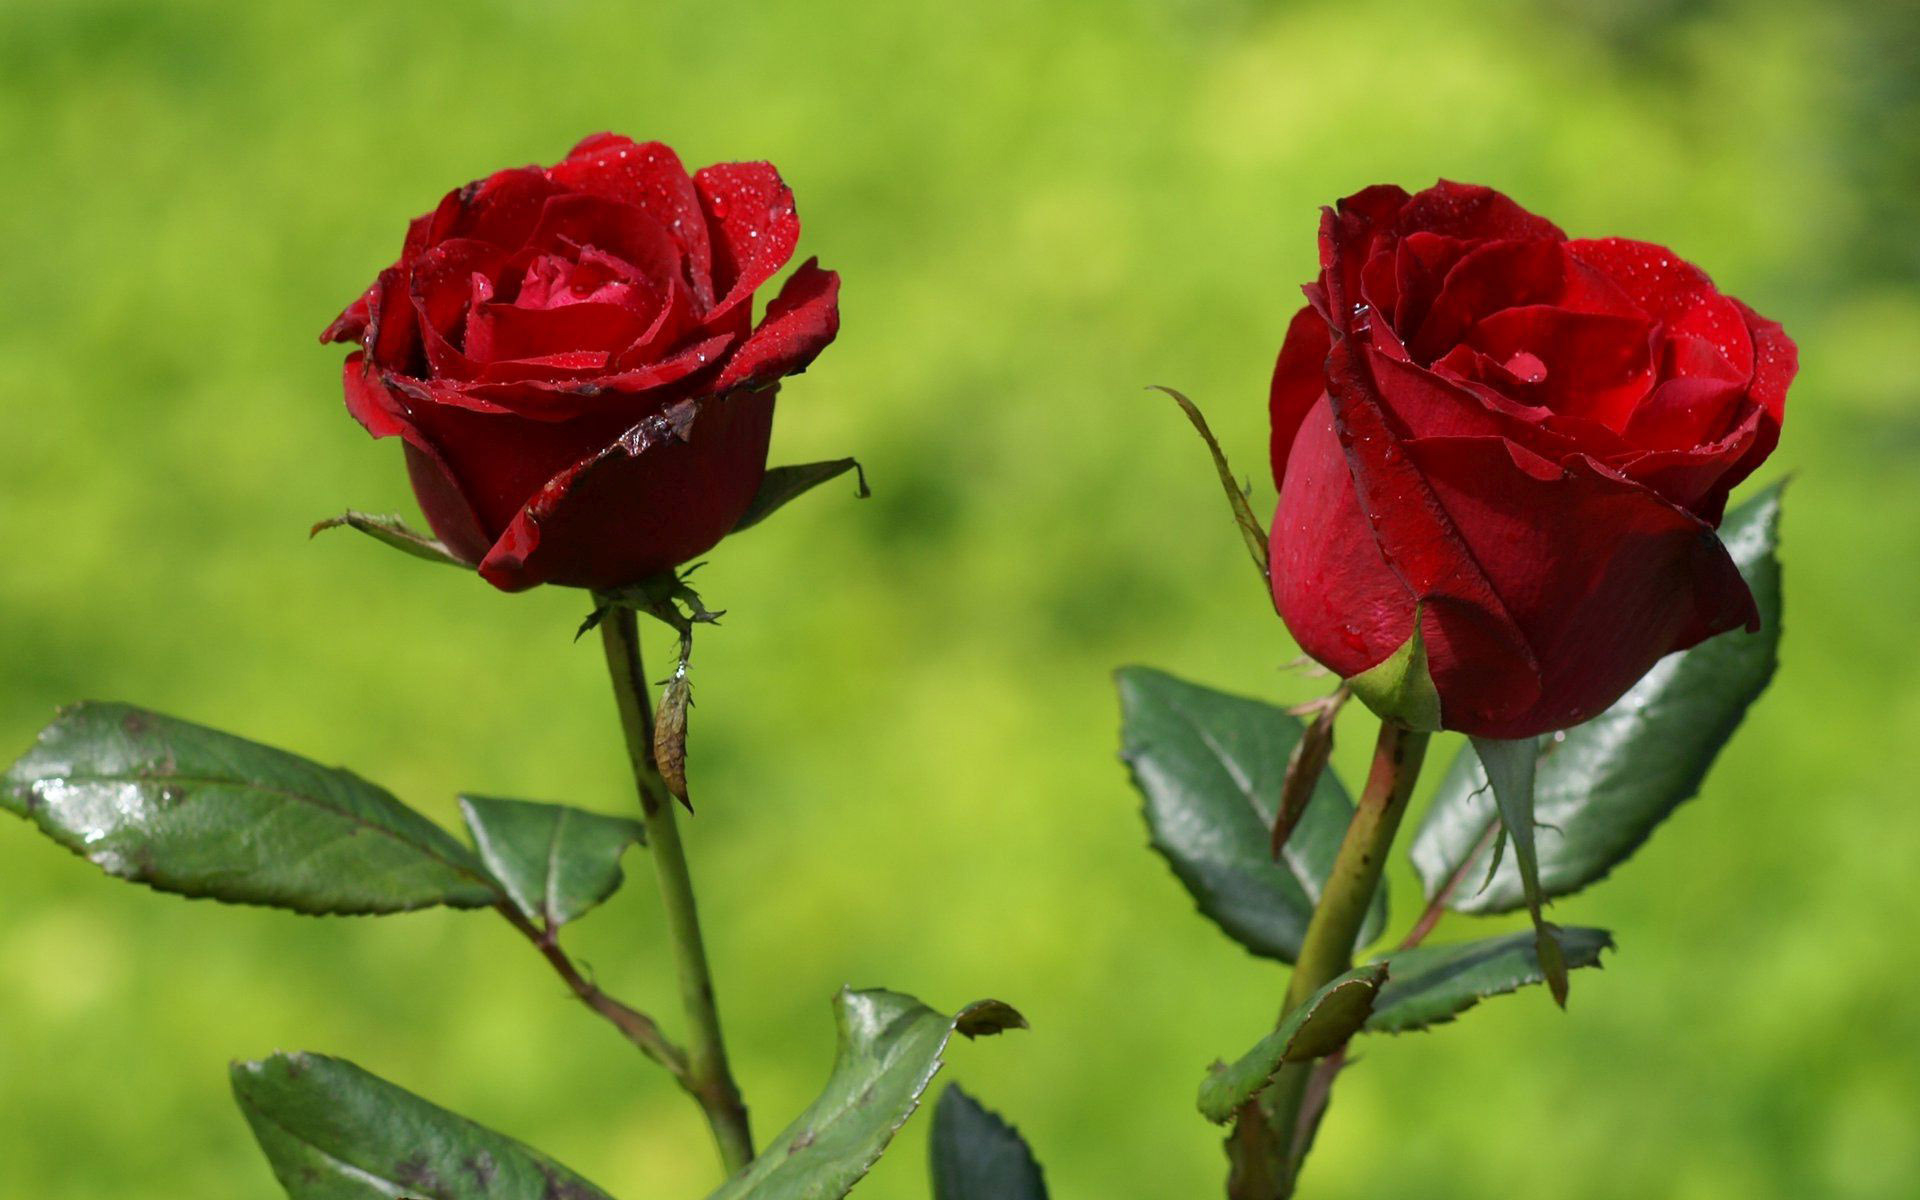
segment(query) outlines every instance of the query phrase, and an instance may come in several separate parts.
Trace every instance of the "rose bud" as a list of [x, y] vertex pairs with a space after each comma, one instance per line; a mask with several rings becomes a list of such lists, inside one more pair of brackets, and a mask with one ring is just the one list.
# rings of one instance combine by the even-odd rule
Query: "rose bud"
[[434, 211], [411, 222], [399, 260], [322, 333], [322, 341], [358, 342], [343, 371], [347, 408], [375, 437], [400, 436], [417, 500], [438, 538], [495, 586], [512, 592], [543, 583], [613, 589], [661, 574], [711, 549], [743, 516], [763, 477], [778, 380], [805, 369], [836, 334], [838, 277], [810, 260], [792, 274], [756, 328], [752, 320], [753, 293], [790, 260], [800, 231], [792, 195], [771, 164], [721, 163], [688, 175], [671, 148], [604, 134], [585, 139], [559, 165], [504, 170], [448, 194]]
[[1390, 185], [1365, 189], [1322, 216], [1319, 274], [1283, 340], [1271, 388], [1272, 463], [1280, 500], [1271, 533], [1270, 566], [1275, 606], [1304, 651], [1347, 679], [1424, 654], [1441, 726], [1493, 738], [1518, 738], [1581, 723], [1609, 706], [1662, 656], [1759, 619], [1750, 592], [1715, 534], [1729, 494], [1776, 446], [1797, 350], [1780, 326], [1718, 291], [1704, 273], [1660, 246], [1620, 239], [1575, 240], [1492, 189], [1443, 182], [1414, 196]]

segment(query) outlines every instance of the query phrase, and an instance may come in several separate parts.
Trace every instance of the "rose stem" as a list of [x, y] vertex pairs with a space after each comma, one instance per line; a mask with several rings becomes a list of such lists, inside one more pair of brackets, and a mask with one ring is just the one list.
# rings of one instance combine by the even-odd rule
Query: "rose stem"
[[753, 1152], [747, 1111], [728, 1063], [688, 865], [676, 825], [675, 805], [653, 762], [653, 722], [635, 615], [630, 608], [615, 606], [601, 623], [604, 648], [634, 775], [671, 939], [683, 1005], [689, 1026], [688, 1067], [691, 1089], [706, 1116], [722, 1160], [730, 1175], [750, 1162]]
[[[1304, 937], [1285, 1000], [1282, 1018], [1307, 1000], [1325, 984], [1351, 968], [1353, 947], [1376, 892], [1390, 847], [1408, 805], [1430, 737], [1389, 720], [1382, 723], [1368, 780]], [[1309, 1062], [1285, 1065], [1272, 1084], [1243, 1109], [1228, 1144], [1232, 1167], [1228, 1191], [1233, 1200], [1277, 1200], [1290, 1194], [1313, 1130], [1300, 1120], [1316, 1064]]]

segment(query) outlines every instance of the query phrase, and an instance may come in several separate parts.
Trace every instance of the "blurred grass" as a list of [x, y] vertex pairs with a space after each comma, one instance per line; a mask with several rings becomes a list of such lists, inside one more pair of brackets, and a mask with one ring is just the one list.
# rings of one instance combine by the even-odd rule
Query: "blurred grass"
[[[123, 697], [358, 768], [445, 821], [459, 787], [623, 808], [621, 757], [596, 647], [568, 641], [584, 598], [560, 591], [510, 598], [341, 533], [307, 544], [305, 525], [342, 508], [411, 509], [397, 455], [347, 420], [318, 330], [393, 255], [405, 220], [452, 186], [502, 165], [549, 160], [601, 127], [672, 141], [690, 162], [769, 157], [796, 188], [811, 252], [846, 278], [842, 340], [784, 394], [777, 460], [860, 454], [878, 493], [864, 505], [834, 485], [716, 555], [702, 590], [731, 615], [698, 650], [693, 846], [739, 1069], [767, 1135], [813, 1094], [832, 1049], [827, 997], [842, 982], [903, 988], [945, 1006], [992, 994], [1020, 1004], [1035, 1030], [955, 1052], [950, 1070], [1031, 1135], [1060, 1200], [1218, 1195], [1218, 1135], [1191, 1108], [1204, 1063], [1248, 1045], [1271, 1019], [1283, 978], [1216, 935], [1148, 852], [1119, 766], [1108, 669], [1135, 660], [1250, 693], [1299, 700], [1316, 685], [1275, 671], [1293, 652], [1256, 590], [1198, 444], [1151, 382], [1180, 385], [1204, 404], [1242, 471], [1262, 477], [1264, 376], [1312, 260], [1315, 206], [1373, 181], [1489, 181], [1576, 232], [1668, 242], [1798, 337], [1805, 364], [1774, 470], [1799, 473], [1787, 502], [1788, 630], [1782, 674], [1706, 788], [1627, 869], [1556, 916], [1614, 928], [1623, 950], [1558, 1014], [1541, 994], [1494, 1002], [1442, 1034], [1377, 1043], [1345, 1081], [1308, 1177], [1318, 1197], [1897, 1197], [1920, 1189], [1920, 1030], [1910, 946], [1920, 828], [1920, 681], [1909, 628], [1919, 606], [1920, 122], [1909, 6], [1568, 0], [981, 4], [631, 5], [603, 1], [329, 4], [0, 3], [0, 226], [8, 272], [0, 297], [0, 738], [9, 757], [63, 700]], [[711, 1155], [690, 1105], [564, 996], [497, 921], [453, 913], [327, 922], [185, 902], [118, 885], [11, 822], [0, 830], [0, 1195], [52, 1200], [269, 1196], [274, 1186], [225, 1094], [223, 1060], [284, 1047], [334, 1052], [546, 1149], [623, 1196], [704, 1195]], [[576, 934], [609, 989], [678, 1022], [641, 861], [634, 886]], [[923, 1123], [914, 1124], [860, 1195], [923, 1197]], [[1356, 716], [1337, 758], [1352, 775], [1368, 739]]]

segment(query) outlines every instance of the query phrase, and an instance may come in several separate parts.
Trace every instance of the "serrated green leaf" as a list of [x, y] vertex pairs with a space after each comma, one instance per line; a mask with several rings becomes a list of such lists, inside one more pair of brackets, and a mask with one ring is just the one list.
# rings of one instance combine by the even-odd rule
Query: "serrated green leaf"
[[[1780, 488], [1776, 484], [1728, 515], [1720, 535], [1753, 592], [1762, 620], [1760, 632], [1731, 631], [1661, 661], [1616, 704], [1590, 722], [1542, 740], [1535, 787], [1538, 871], [1543, 898], [1570, 895], [1605, 877], [1632, 854], [1679, 805], [1696, 794], [1710, 765], [1775, 672], [1781, 627], [1780, 565], [1777, 558]], [[1411, 858], [1430, 900], [1459, 875], [1468, 884], [1451, 888], [1447, 907], [1468, 913], [1504, 913], [1523, 906], [1526, 894], [1515, 862], [1508, 860], [1478, 892], [1472, 885], [1489, 872], [1491, 831], [1497, 822], [1497, 805], [1475, 754], [1464, 750], [1452, 763], [1411, 846]]]
[[747, 511], [735, 525], [732, 532], [737, 533], [756, 525], [793, 500], [810, 490], [851, 470], [857, 474], [856, 498], [865, 499], [871, 496], [862, 465], [853, 457], [834, 460], [769, 468]]
[[[1390, 980], [1381, 990], [1363, 1029], [1367, 1032], [1399, 1033], [1446, 1023], [1485, 998], [1515, 991], [1524, 986], [1545, 982], [1546, 974], [1539, 961], [1534, 933], [1524, 932], [1454, 945], [1423, 946], [1396, 952], [1383, 959], [1390, 971]], [[1558, 942], [1569, 968], [1599, 967], [1601, 950], [1614, 948], [1611, 937], [1604, 929], [1569, 927], [1558, 930]]]
[[360, 531], [390, 547], [424, 560], [471, 570], [474, 565], [460, 558], [444, 543], [430, 535], [413, 529], [396, 514], [372, 514], [348, 509], [343, 515], [318, 521], [310, 528], [310, 537], [332, 528], [347, 527]]
[[[1304, 730], [1302, 722], [1276, 706], [1203, 688], [1150, 668], [1126, 667], [1115, 674], [1122, 705], [1122, 753], [1141, 797], [1153, 847], [1164, 856], [1205, 915], [1251, 952], [1291, 964], [1353, 813], [1352, 803], [1331, 771], [1323, 773], [1306, 809], [1275, 861], [1270, 836], [1289, 759]], [[1384, 881], [1357, 941], [1363, 946], [1377, 936], [1387, 913]]]
[[1378, 961], [1352, 970], [1329, 982], [1283, 1020], [1277, 1028], [1231, 1065], [1216, 1065], [1201, 1085], [1198, 1107], [1207, 1120], [1224, 1124], [1270, 1082], [1284, 1064], [1320, 1058], [1339, 1050], [1367, 1020], [1391, 968]]
[[1047, 1200], [1048, 1195], [1041, 1170], [1029, 1147], [1017, 1130], [973, 1099], [956, 1084], [947, 1086], [935, 1106], [930, 1147], [933, 1200]]
[[996, 1001], [981, 1001], [952, 1016], [938, 1013], [909, 996], [882, 990], [844, 990], [834, 1000], [839, 1045], [832, 1073], [820, 1097], [766, 1147], [744, 1171], [711, 1195], [710, 1200], [838, 1200], [863, 1177], [919, 1102], [920, 1096], [942, 1064], [941, 1055], [954, 1031], [972, 1037], [1026, 1025], [1017, 1012]]
[[541, 1153], [439, 1107], [344, 1060], [298, 1052], [232, 1065], [231, 1080], [235, 1098], [290, 1200], [569, 1200], [610, 1200], [605, 1192]]
[[0, 781], [0, 805], [32, 821], [49, 837], [113, 875], [182, 895], [285, 908], [312, 914], [392, 913], [434, 905], [481, 908], [499, 899], [497, 887], [473, 852], [384, 790], [348, 772], [214, 730], [119, 703], [86, 703], [65, 709]]
[[645, 842], [645, 828], [640, 822], [552, 804], [462, 795], [459, 804], [481, 858], [519, 913], [553, 932], [609, 898], [622, 882], [620, 859], [629, 845]]

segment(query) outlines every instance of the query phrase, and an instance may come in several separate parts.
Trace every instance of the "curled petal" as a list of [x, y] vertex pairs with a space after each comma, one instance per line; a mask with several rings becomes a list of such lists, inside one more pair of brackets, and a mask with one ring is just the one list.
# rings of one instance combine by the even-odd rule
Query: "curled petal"
[[839, 280], [837, 273], [819, 268], [816, 259], [808, 259], [789, 279], [779, 295], [768, 306], [764, 319], [740, 348], [733, 353], [714, 387], [719, 392], [746, 383], [767, 383], [804, 370], [835, 337], [839, 326], [838, 298]]

